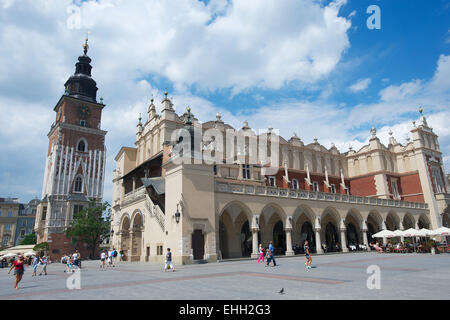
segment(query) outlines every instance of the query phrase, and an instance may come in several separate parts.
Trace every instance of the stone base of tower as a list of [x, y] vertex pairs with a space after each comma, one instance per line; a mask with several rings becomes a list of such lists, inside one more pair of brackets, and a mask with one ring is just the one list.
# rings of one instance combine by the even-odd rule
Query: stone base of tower
[[[92, 251], [87, 244], [80, 243], [73, 245], [70, 239], [65, 236], [65, 234], [59, 233], [52, 233], [47, 236], [47, 241], [49, 244], [49, 250], [48, 255], [50, 256], [50, 260], [55, 261], [59, 261], [63, 255], [72, 255], [77, 249], [81, 255], [81, 259], [83, 260], [87, 258], [95, 259], [98, 257], [89, 257], [92, 255]], [[97, 246], [95, 253], [97, 256], [99, 251]]]

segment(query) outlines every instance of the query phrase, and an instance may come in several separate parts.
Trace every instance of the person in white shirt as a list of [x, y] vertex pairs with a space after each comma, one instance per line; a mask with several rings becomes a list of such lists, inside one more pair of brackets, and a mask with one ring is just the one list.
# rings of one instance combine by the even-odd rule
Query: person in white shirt
[[106, 255], [104, 251], [102, 251], [100, 255], [101, 263], [100, 268], [105, 268], [105, 263]]

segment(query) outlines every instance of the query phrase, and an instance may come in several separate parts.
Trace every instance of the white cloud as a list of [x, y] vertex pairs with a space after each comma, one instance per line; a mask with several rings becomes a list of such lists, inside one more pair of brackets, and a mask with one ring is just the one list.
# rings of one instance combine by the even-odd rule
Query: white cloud
[[358, 80], [358, 81], [349, 87], [350, 91], [351, 91], [355, 93], [363, 91], [367, 89], [371, 82], [371, 78], [366, 78], [364, 79]]

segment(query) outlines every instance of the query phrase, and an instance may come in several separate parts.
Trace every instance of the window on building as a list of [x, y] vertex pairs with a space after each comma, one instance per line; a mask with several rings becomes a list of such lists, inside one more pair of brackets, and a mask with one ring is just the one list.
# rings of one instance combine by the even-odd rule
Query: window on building
[[46, 220], [47, 207], [45, 205], [43, 208], [42, 216], [41, 220], [44, 221]]
[[77, 151], [84, 152], [86, 151], [86, 145], [84, 141], [82, 140], [80, 140], [77, 147]]
[[5, 230], [11, 230], [11, 224], [6, 224], [5, 226]]
[[81, 205], [74, 205], [73, 213], [74, 215], [82, 211], [83, 210], [83, 206]]
[[9, 211], [8, 213], [8, 217], [12, 217], [12, 211]]
[[163, 255], [163, 245], [158, 245], [157, 248], [157, 255]]
[[441, 193], [445, 192], [444, 185], [439, 168], [434, 167], [433, 166], [431, 170], [432, 172], [432, 178], [435, 188], [436, 193]]
[[9, 236], [5, 236], [3, 239], [2, 245], [4, 246], [2, 247], [6, 247], [8, 245], [10, 237], [9, 239]]
[[336, 193], [336, 188], [335, 184], [331, 184], [331, 191], [332, 193]]
[[2, 212], [0, 210], [0, 218], [2, 216]]
[[276, 185], [276, 181], [274, 176], [269, 176], [269, 184], [271, 187], [275, 187]]
[[296, 179], [292, 179], [292, 188], [295, 190], [299, 189], [298, 188], [298, 180]]
[[245, 165], [244, 163], [243, 168], [243, 178], [246, 179], [251, 179], [251, 174], [250, 165]]
[[214, 165], [213, 168], [214, 175], [217, 175], [217, 165]]
[[314, 181], [313, 184], [313, 188], [314, 192], [318, 192], [319, 190], [319, 186], [318, 182]]
[[400, 198], [399, 196], [397, 182], [396, 180], [392, 181], [391, 183], [393, 195], [393, 197], [397, 199]]
[[36, 215], [36, 209], [32, 209], [32, 215]]
[[74, 188], [74, 192], [82, 192], [82, 188], [83, 184], [82, 179], [79, 175], [75, 180]]
[[86, 127], [86, 121], [84, 120], [80, 120], [80, 126], [85, 127]]

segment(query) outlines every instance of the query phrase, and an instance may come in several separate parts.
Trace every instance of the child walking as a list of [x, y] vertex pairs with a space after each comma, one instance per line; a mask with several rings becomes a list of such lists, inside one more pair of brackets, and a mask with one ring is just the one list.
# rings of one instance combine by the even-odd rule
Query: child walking
[[259, 251], [260, 255], [258, 259], [258, 264], [261, 260], [264, 264], [264, 252], [262, 244], [259, 244]]
[[173, 273], [175, 271], [172, 262], [172, 253], [170, 252], [170, 248], [167, 248], [166, 261], [165, 265], [164, 272], [168, 270], [166, 269], [172, 269]]

